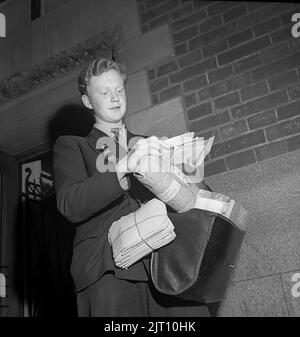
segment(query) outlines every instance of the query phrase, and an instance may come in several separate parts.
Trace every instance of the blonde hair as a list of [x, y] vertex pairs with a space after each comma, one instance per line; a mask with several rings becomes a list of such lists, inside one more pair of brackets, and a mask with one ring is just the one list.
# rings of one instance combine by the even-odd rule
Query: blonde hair
[[124, 70], [123, 72], [121, 69], [123, 66], [115, 62], [105, 58], [97, 58], [91, 62], [82, 70], [78, 78], [78, 89], [82, 96], [87, 94], [87, 86], [89, 85], [91, 77], [94, 76], [98, 76], [105, 72], [109, 71], [110, 70], [114, 70], [118, 72], [125, 82], [127, 75]]

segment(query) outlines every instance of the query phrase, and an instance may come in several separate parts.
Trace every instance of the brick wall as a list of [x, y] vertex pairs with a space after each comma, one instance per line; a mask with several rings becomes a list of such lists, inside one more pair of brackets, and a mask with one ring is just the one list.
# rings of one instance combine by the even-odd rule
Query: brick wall
[[206, 175], [208, 176], [242, 167], [293, 151], [300, 148], [300, 39], [291, 38], [291, 17], [294, 12], [300, 12], [300, 5], [289, 3], [278, 3], [183, 0], [137, 0], [141, 31], [144, 33], [168, 22], [172, 37], [175, 55], [147, 69], [153, 106], [178, 96], [182, 96], [188, 128], [198, 135], [206, 137], [214, 134], [215, 142], [206, 164]]

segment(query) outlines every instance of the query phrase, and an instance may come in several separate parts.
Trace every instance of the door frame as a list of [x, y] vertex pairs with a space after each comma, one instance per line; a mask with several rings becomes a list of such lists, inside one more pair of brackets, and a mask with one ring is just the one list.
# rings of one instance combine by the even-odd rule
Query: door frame
[[1, 312], [5, 316], [18, 317], [22, 316], [23, 307], [22, 306], [22, 290], [20, 286], [18, 274], [19, 260], [18, 261], [20, 245], [18, 247], [19, 231], [19, 214], [20, 206], [18, 189], [19, 185], [18, 164], [15, 157], [1, 151], [0, 158], [1, 184], [0, 231], [1, 233], [1, 248], [0, 262], [1, 268], [7, 280], [6, 283], [6, 296], [2, 302], [4, 302]]
[[[31, 161], [38, 160], [38, 157], [41, 157], [52, 151], [53, 145], [50, 143], [46, 143], [37, 146], [21, 153], [15, 156], [17, 162], [18, 168], [19, 181], [18, 192], [19, 197], [23, 202], [22, 187], [22, 164], [24, 164]], [[29, 317], [29, 309], [27, 299], [27, 293], [26, 264], [26, 259], [24, 259], [22, 275], [23, 275], [23, 304], [22, 303], [23, 309], [23, 317]], [[25, 218], [23, 213], [21, 221]], [[22, 205], [22, 213], [24, 211], [23, 204]], [[23, 240], [26, 240], [23, 233]], [[26, 253], [24, 251], [23, 253], [24, 257]], [[21, 224], [21, 225], [23, 229], [23, 224]], [[23, 248], [25, 243], [23, 242]]]

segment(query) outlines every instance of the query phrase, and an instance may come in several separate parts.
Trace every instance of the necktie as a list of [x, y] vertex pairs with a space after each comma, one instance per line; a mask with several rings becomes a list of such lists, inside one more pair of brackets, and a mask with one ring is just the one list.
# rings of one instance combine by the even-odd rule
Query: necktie
[[[118, 162], [120, 158], [120, 147], [124, 146], [124, 144], [121, 144], [124, 140], [122, 137], [121, 142], [121, 143], [120, 142], [119, 135], [120, 137], [121, 128], [113, 128], [112, 127], [111, 132], [114, 136], [113, 138], [116, 143], [117, 143], [116, 150], [116, 157]], [[128, 190], [129, 183], [128, 181], [128, 177], [124, 174], [121, 175], [117, 173], [120, 184], [124, 190]], [[121, 152], [121, 157], [123, 157], [124, 153]]]
[[119, 143], [120, 128], [112, 128], [111, 131], [114, 135], [113, 139], [118, 143]]
[[120, 146], [119, 140], [120, 132], [120, 128], [112, 128], [111, 131], [114, 135], [113, 139], [115, 139], [113, 140], [117, 143], [116, 150], [116, 157], [118, 161], [119, 159], [119, 144]]

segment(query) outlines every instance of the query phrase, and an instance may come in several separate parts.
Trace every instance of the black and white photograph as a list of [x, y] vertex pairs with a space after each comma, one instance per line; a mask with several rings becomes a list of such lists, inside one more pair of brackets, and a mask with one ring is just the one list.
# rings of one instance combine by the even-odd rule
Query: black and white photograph
[[0, 0], [0, 323], [7, 318], [40, 318], [79, 319], [85, 317], [100, 318], [99, 333], [124, 335], [199, 334], [205, 318], [229, 318], [300, 317], [300, 5], [296, 2], [258, 1], [144, 0]]

